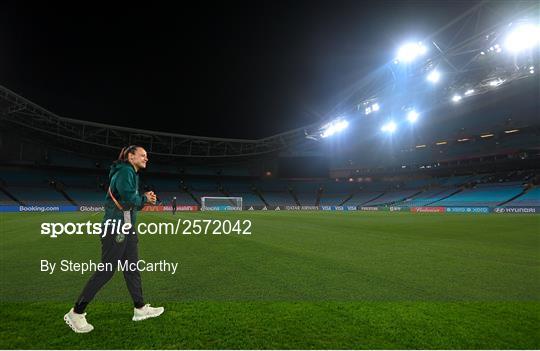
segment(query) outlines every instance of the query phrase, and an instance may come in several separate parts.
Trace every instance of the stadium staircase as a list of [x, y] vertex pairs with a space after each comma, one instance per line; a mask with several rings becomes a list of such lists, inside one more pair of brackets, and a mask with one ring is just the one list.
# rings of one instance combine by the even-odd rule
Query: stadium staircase
[[[218, 184], [218, 188], [221, 194], [222, 194], [226, 197], [231, 197], [230, 193], [221, 185], [223, 184]], [[229, 199], [229, 203], [230, 202], [232, 206], [236, 206], [236, 203], [231, 199]]]
[[[437, 192], [434, 193], [429, 196], [432, 198], [436, 198], [442, 194], [448, 191], [448, 189], [444, 188], [437, 191], [435, 189], [431, 189], [429, 186], [412, 196], [401, 201], [395, 204], [398, 206], [410, 206], [410, 203], [416, 201], [414, 200], [418, 200], [419, 197], [422, 198], [422, 195], [425, 195], [425, 193], [431, 191], [429, 190], [434, 190]], [[437, 201], [439, 200], [438, 198]], [[424, 205], [423, 203], [422, 206]]]
[[352, 193], [340, 203], [339, 206], [344, 206], [355, 194], [356, 193]]
[[359, 204], [360, 206], [367, 203], [371, 202], [378, 199], [386, 194], [386, 192], [382, 192], [382, 193], [378, 195], [375, 197], [363, 202], [360, 204]]
[[520, 193], [507, 200], [500, 203], [496, 206], [502, 206], [524, 195], [531, 189], [532, 189], [532, 186], [528, 186]]
[[78, 204], [69, 196], [65, 190], [61, 189], [56, 189], [63, 197], [73, 205], [76, 206], [78, 206]]
[[186, 185], [182, 185], [181, 184], [180, 189], [188, 194], [195, 202], [196, 203], [200, 206], [201, 204], [199, 200], [197, 198]]
[[58, 181], [54, 181], [50, 183], [50, 185], [53, 189], [59, 193], [71, 204], [75, 206], [79, 206], [78, 205], [73, 199], [71, 196], [69, 196], [65, 190], [65, 186], [64, 183]]
[[25, 204], [19, 200], [13, 195], [2, 185], [0, 185], [0, 191], [3, 193], [12, 200], [20, 205], [24, 206]]
[[265, 205], [265, 206], [269, 207], [270, 206], [263, 196], [262, 192], [257, 188], [255, 187], [254, 186], [253, 191], [260, 199]]
[[427, 204], [424, 206], [430, 206], [435, 203], [446, 199], [450, 197], [463, 191], [463, 189], [465, 188], [461, 187], [454, 192], [453, 192], [446, 196], [434, 201]]
[[[433, 195], [434, 199], [435, 198], [438, 196], [439, 196], [444, 193], [447, 192], [448, 189], [444, 188], [442, 189], [438, 192]], [[442, 198], [437, 200], [436, 201], [442, 200]], [[452, 194], [448, 196], [454, 195]], [[449, 197], [447, 196], [443, 198]]]
[[424, 190], [421, 190], [409, 196], [404, 197], [397, 200], [391, 201], [387, 203], [382, 204], [388, 206], [389, 206], [400, 203], [408, 199], [412, 199], [417, 196], [424, 192]]
[[219, 186], [219, 190], [222, 195], [226, 197], [231, 197], [230, 193], [226, 190], [220, 185]]
[[288, 191], [293, 198], [297, 206], [301, 206], [301, 205], [293, 189], [292, 188], [288, 188]]
[[324, 190], [323, 189], [321, 186], [317, 191], [317, 195], [316, 199], [315, 206], [319, 206], [320, 204], [320, 200]]

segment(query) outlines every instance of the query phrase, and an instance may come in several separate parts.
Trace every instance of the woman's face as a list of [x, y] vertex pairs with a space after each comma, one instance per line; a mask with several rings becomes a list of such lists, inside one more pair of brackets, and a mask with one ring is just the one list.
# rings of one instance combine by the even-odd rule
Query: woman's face
[[136, 170], [142, 169], [146, 168], [146, 164], [148, 161], [147, 153], [145, 149], [141, 147], [139, 147], [133, 152], [135, 153], [128, 154], [128, 158], [130, 163], [134, 166]]

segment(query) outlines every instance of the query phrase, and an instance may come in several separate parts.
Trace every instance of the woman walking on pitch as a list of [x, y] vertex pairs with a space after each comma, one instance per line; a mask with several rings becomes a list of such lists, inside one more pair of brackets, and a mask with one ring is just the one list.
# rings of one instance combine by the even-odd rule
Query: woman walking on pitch
[[[103, 226], [106, 233], [101, 239], [101, 262], [112, 266], [113, 270], [96, 271], [89, 280], [81, 293], [74, 306], [64, 317], [65, 322], [77, 333], [86, 333], [93, 330], [93, 326], [86, 321], [85, 308], [92, 300], [96, 294], [113, 276], [119, 262], [135, 263], [139, 261], [138, 254], [138, 236], [134, 229], [137, 211], [143, 208], [145, 204], [156, 204], [156, 195], [151, 191], [139, 195], [139, 180], [138, 171], [145, 168], [148, 161], [147, 154], [144, 148], [134, 145], [122, 149], [118, 158], [110, 168], [109, 179], [109, 187], [106, 197], [104, 222], [115, 220], [117, 224], [115, 228], [119, 228], [118, 222], [122, 224], [128, 223], [132, 225], [128, 234], [123, 234], [117, 229], [113, 232], [107, 231], [111, 226]], [[136, 270], [124, 270], [123, 273], [127, 287], [134, 303], [134, 314], [132, 320], [137, 321], [159, 316], [165, 311], [163, 307], [154, 308], [144, 303], [140, 272]]]

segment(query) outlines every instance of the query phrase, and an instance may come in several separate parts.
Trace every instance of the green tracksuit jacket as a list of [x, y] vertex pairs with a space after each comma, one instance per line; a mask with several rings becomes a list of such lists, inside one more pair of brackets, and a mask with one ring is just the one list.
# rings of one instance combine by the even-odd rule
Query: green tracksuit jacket
[[[136, 222], [136, 211], [142, 209], [147, 201], [145, 194], [139, 194], [139, 177], [133, 166], [129, 163], [121, 162], [116, 162], [111, 166], [109, 176], [109, 182], [112, 193], [125, 211], [130, 210], [131, 214], [131, 222], [134, 226]], [[106, 195], [104, 223], [108, 218], [109, 219], [123, 220], [124, 216], [122, 211], [118, 209], [108, 193]]]

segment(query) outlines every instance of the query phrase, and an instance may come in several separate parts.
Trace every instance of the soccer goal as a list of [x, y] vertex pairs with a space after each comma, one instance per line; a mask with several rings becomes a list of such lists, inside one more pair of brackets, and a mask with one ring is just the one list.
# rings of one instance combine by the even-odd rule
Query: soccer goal
[[242, 210], [242, 197], [201, 197], [201, 210], [206, 211], [225, 211], [238, 210]]

